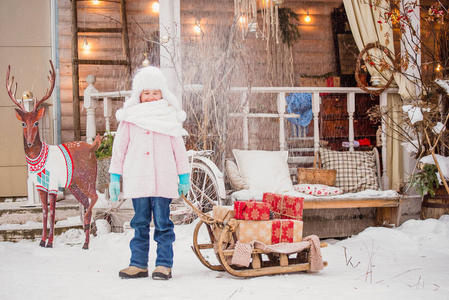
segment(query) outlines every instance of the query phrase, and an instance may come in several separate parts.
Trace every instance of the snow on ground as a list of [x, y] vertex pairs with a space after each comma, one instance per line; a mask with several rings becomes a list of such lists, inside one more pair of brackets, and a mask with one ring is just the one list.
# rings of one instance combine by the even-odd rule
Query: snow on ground
[[[18, 243], [0, 242], [0, 299], [145, 299], [290, 299], [449, 299], [449, 214], [437, 220], [409, 220], [397, 229], [379, 228], [369, 228], [357, 235], [342, 241], [329, 240], [330, 246], [322, 249], [323, 258], [330, 264], [323, 271], [311, 274], [307, 273], [267, 276], [255, 278], [237, 278], [225, 272], [212, 271], [203, 266], [190, 249], [195, 224], [176, 226], [175, 263], [172, 280], [166, 281], [155, 281], [149, 278], [124, 280], [118, 277], [118, 271], [128, 265], [130, 253], [128, 246], [134, 232], [104, 234], [91, 239], [90, 250], [86, 251], [81, 249], [84, 236], [80, 230], [71, 230], [56, 238], [53, 249], [42, 248], [38, 246], [39, 241], [24, 240]], [[151, 247], [150, 262], [152, 272], [155, 256], [155, 247]]]

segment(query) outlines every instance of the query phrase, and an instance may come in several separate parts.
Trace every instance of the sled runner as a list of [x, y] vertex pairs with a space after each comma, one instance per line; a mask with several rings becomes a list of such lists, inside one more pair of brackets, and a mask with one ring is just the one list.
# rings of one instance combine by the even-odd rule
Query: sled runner
[[[212, 217], [208, 214], [203, 213], [197, 209], [183, 196], [184, 200], [191, 206], [200, 219], [194, 230], [192, 250], [204, 266], [215, 271], [226, 271], [232, 275], [240, 277], [251, 277], [276, 274], [283, 274], [307, 271], [317, 271], [328, 264], [321, 259], [320, 247], [327, 247], [327, 243], [320, 243], [318, 239], [291, 243], [273, 243], [269, 245], [255, 241], [247, 242], [248, 238], [243, 233], [247, 228], [248, 224], [267, 227], [274, 226], [271, 222], [283, 222], [292, 220], [250, 221], [234, 219], [230, 214]], [[225, 211], [227, 207], [214, 207]], [[316, 257], [313, 253], [319, 255], [319, 262], [317, 263]], [[263, 230], [259, 232], [265, 232], [269, 235], [271, 233]], [[300, 223], [302, 227], [302, 220], [294, 224]], [[269, 239], [262, 239], [269, 243]], [[302, 228], [299, 232], [302, 236]]]

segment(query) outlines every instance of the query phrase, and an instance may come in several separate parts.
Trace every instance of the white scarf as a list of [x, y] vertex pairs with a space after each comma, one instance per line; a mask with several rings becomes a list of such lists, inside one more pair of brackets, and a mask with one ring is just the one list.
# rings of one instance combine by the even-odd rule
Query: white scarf
[[157, 101], [147, 102], [142, 103], [118, 110], [116, 113], [116, 117], [118, 121], [124, 121], [132, 123], [144, 129], [172, 136], [177, 136], [188, 135], [188, 132], [182, 127], [182, 123], [178, 118], [178, 112], [172, 105], [171, 107], [166, 99], [162, 99]]

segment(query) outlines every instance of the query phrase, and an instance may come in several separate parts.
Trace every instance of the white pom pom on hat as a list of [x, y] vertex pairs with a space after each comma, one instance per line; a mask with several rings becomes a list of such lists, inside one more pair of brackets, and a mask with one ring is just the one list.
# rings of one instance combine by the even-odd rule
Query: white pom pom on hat
[[178, 111], [177, 116], [180, 121], [184, 121], [186, 118], [186, 113], [181, 110], [178, 99], [176, 97], [169, 89], [167, 79], [163, 73], [159, 68], [148, 66], [138, 70], [133, 79], [132, 86], [132, 93], [130, 97], [126, 100], [124, 104], [124, 108], [132, 106], [140, 103], [140, 94], [145, 90], [153, 90], [157, 89], [161, 90], [162, 98], [168, 101], [170, 105], [174, 107]]

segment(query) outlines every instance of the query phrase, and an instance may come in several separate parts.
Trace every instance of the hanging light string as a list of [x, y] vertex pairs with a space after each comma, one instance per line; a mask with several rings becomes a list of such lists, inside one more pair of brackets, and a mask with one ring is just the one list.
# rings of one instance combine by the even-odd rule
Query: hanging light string
[[[284, 1], [260, 0], [261, 6], [260, 8], [262, 20], [262, 39], [267, 39], [267, 48], [270, 38], [275, 38], [277, 43], [279, 43], [279, 11], [278, 13], [279, 5]], [[234, 14], [239, 17], [241, 22], [241, 28], [242, 38], [244, 39], [247, 31], [248, 31], [254, 22], [253, 28], [259, 29], [257, 19], [257, 0], [234, 0]]]
[[242, 37], [244, 40], [247, 28], [247, 25], [254, 21], [257, 27], [257, 0], [234, 0], [234, 14], [239, 17], [239, 21], [241, 22], [241, 29]]

